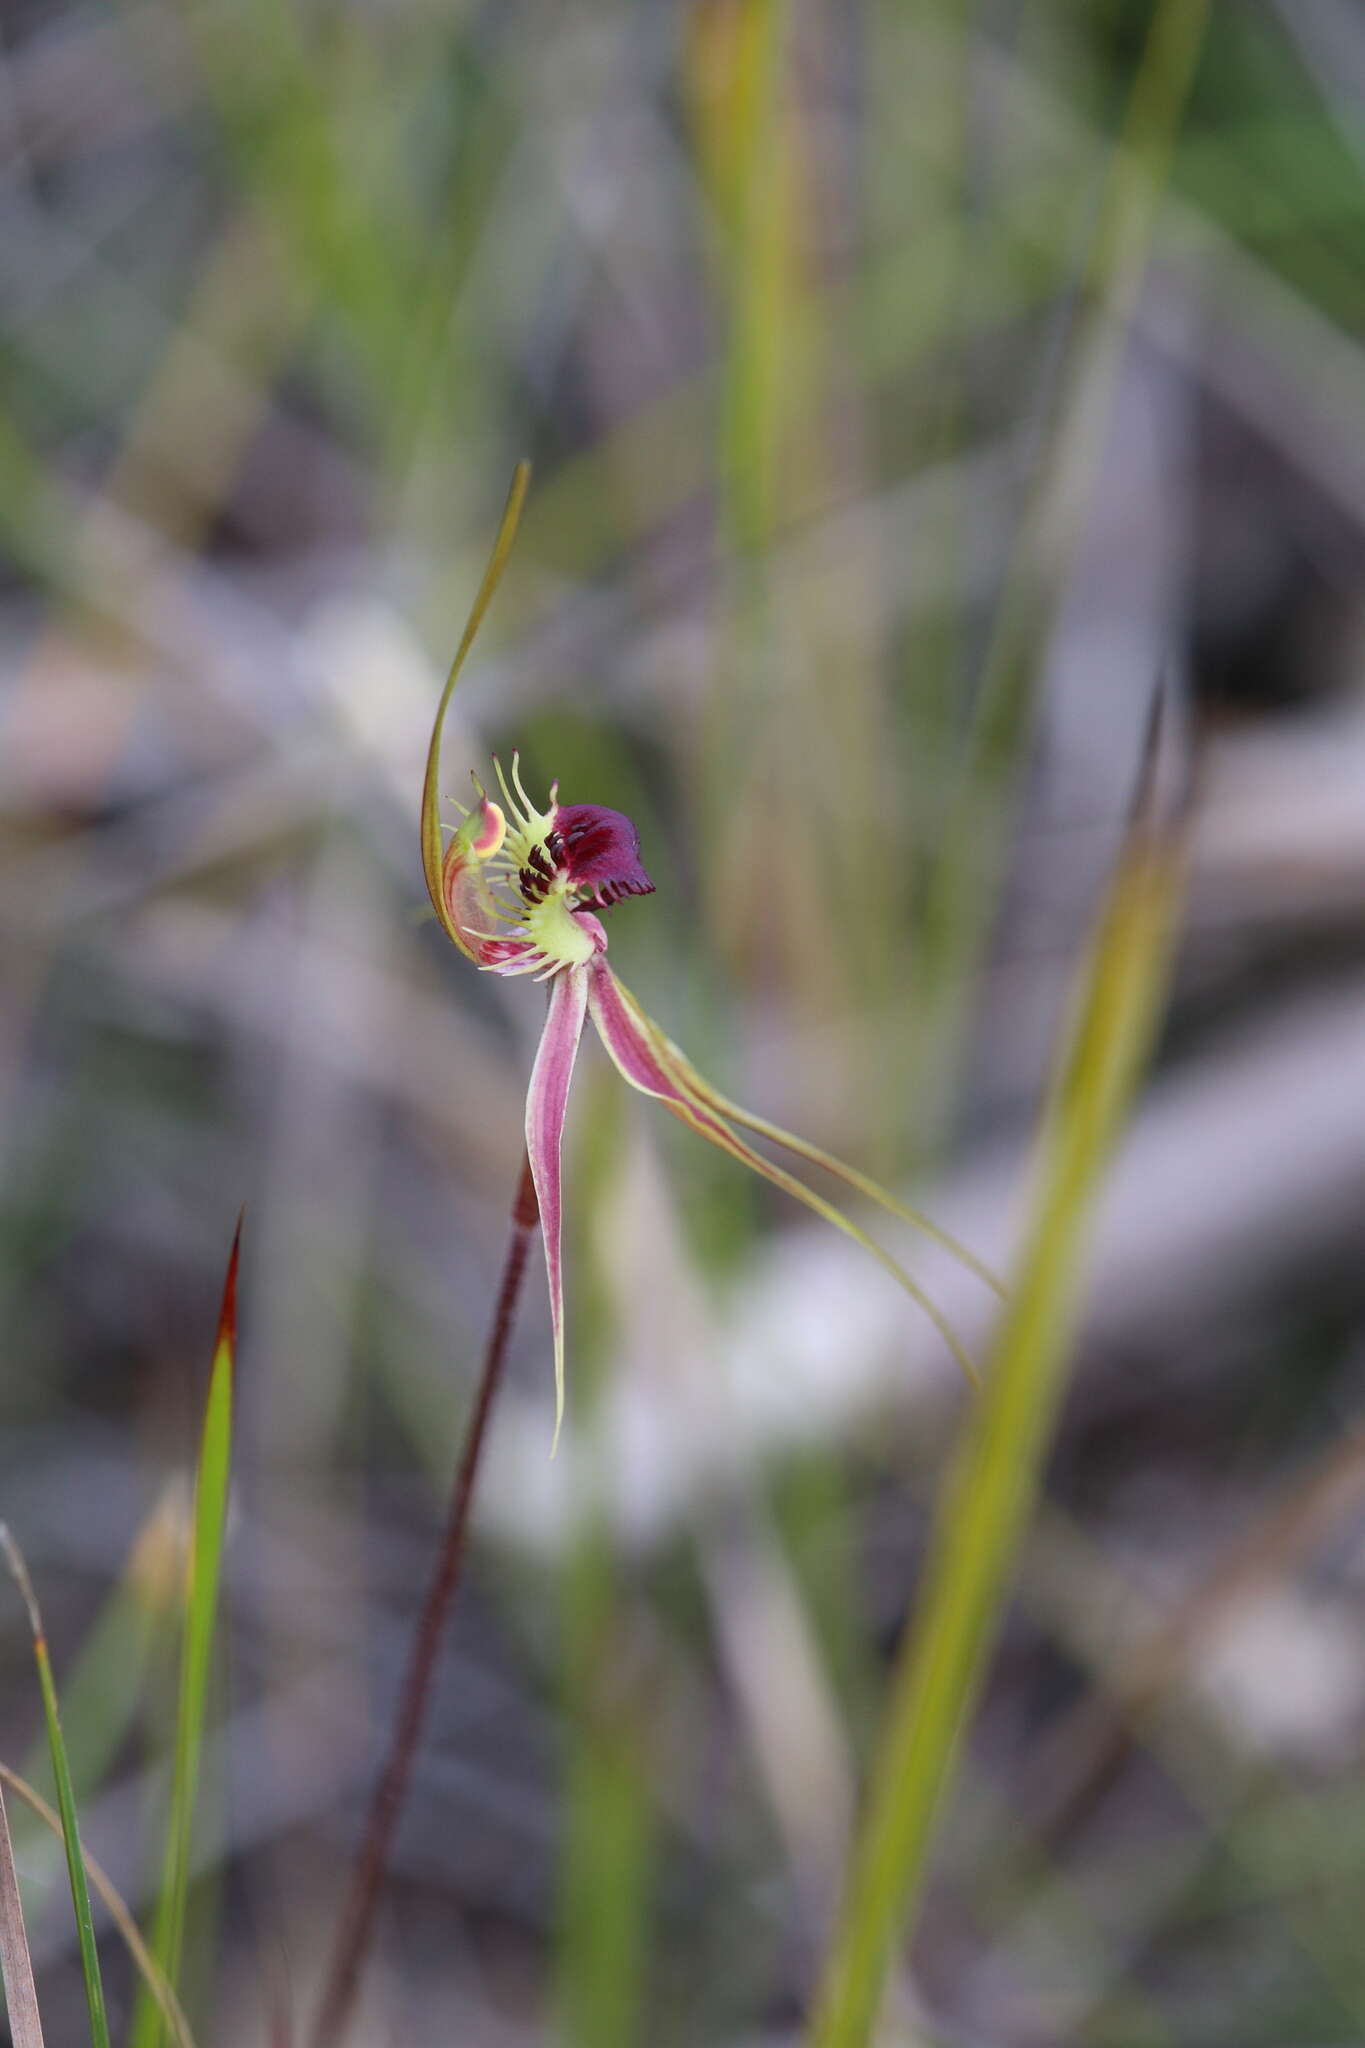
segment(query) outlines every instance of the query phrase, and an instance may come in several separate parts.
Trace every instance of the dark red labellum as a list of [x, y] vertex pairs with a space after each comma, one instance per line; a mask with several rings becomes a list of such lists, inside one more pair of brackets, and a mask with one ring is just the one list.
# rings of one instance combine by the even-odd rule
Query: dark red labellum
[[555, 830], [562, 839], [564, 868], [572, 885], [592, 893], [599, 904], [608, 905], [626, 896], [649, 894], [655, 889], [641, 862], [639, 831], [630, 819], [618, 811], [592, 804], [560, 806], [555, 815]]

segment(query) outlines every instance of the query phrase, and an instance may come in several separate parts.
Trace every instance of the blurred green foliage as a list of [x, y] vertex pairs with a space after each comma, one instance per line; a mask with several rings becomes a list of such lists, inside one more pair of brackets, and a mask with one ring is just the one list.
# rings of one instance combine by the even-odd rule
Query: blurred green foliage
[[[1365, 515], [1365, 31], [1349, 5], [716, 0], [660, 7], [286, 0], [24, 0], [0, 31], [0, 1488], [43, 1586], [83, 1823], [146, 1920], [175, 1675], [158, 1648], [174, 1487], [194, 1460], [205, 1321], [235, 1209], [254, 1215], [224, 1608], [229, 1678], [206, 1738], [226, 1782], [215, 1923], [198, 1928], [201, 2040], [265, 2039], [272, 2011], [307, 2009], [474, 1375], [518, 1149], [535, 1000], [472, 974], [421, 917], [416, 808], [429, 718], [516, 459], [536, 465], [524, 529], [447, 736], [448, 785], [516, 743], [530, 783], [636, 817], [658, 894], [612, 914], [613, 958], [702, 1070], [755, 1107], [972, 1227], [1006, 1209], [1114, 850], [1156, 671], [1221, 720], [1201, 757], [1212, 816], [1246, 766], [1254, 832], [1195, 835], [1195, 905], [1136, 1158], [1178, 1162], [1100, 1238], [1113, 1294], [1066, 1358], [1076, 1377], [1034, 1519], [1009, 1534], [1014, 1591], [886, 2025], [895, 2042], [1328, 2048], [1365, 2030], [1365, 1981], [1348, 1905], [1358, 1888], [1360, 1287], [1351, 1178], [1335, 1180], [1317, 1094], [1319, 1041], [1246, 1092], [1219, 1198], [1234, 1219], [1260, 1171], [1273, 1228], [1197, 1214], [1199, 1106], [1240, 1075], [1245, 1032], [1292, 1035], [1317, 1001], [1351, 1004], [1364, 951], [1350, 816], [1330, 773], [1353, 756]], [[546, 1320], [531, 1296], [372, 1991], [369, 2036], [673, 2044], [799, 2037], [819, 1978], [848, 1844], [961, 1412], [941, 1346], [713, 1151], [635, 1114], [582, 1073], [570, 1205], [574, 1441], [550, 1467]], [[75, 2039], [84, 2005], [51, 1865], [13, 1817], [49, 2034]], [[13, 1614], [0, 1756], [24, 1755], [39, 1723]], [[1239, 1143], [1288, 1090], [1292, 1144]], [[105, 1973], [120, 2038], [132, 1980], [112, 1952]], [[1133, 1687], [1174, 1628], [1158, 1691]]]

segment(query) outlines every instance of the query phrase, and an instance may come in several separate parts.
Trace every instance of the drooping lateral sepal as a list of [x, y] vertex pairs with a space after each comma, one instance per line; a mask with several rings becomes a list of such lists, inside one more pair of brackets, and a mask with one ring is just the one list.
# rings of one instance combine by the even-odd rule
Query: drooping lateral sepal
[[654, 1020], [645, 1020], [671, 1071], [699, 1104], [828, 1172], [941, 1247], [1004, 1300], [1009, 1292], [999, 1276], [967, 1246], [920, 1210], [902, 1201], [872, 1178], [822, 1148], [736, 1104], [706, 1080]]
[[895, 1259], [836, 1206], [754, 1150], [690, 1083], [692, 1071], [600, 956], [588, 966], [588, 999], [593, 1021], [617, 1069], [634, 1088], [657, 1099], [692, 1130], [800, 1202], [855, 1241], [887, 1271], [932, 1321], [970, 1382], [977, 1385], [978, 1375], [969, 1353], [941, 1311]]
[[529, 1085], [526, 1108], [526, 1144], [539, 1207], [552, 1317], [556, 1400], [555, 1438], [557, 1442], [564, 1412], [564, 1315], [561, 1240], [562, 1213], [561, 1164], [562, 1136], [570, 1085], [588, 999], [587, 967], [580, 965], [559, 973], [551, 980], [548, 1010]]

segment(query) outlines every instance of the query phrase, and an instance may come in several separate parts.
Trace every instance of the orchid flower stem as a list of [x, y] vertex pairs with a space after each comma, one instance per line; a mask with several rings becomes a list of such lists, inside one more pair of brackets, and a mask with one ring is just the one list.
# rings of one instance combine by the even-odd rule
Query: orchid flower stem
[[474, 1405], [461, 1450], [445, 1526], [410, 1653], [386, 1760], [373, 1794], [311, 2036], [313, 2048], [339, 2048], [353, 2011], [360, 1975], [372, 1938], [375, 1912], [385, 1878], [393, 1838], [404, 1803], [430, 1697], [443, 1629], [461, 1578], [466, 1552], [469, 1515], [488, 1423], [504, 1365], [530, 1245], [540, 1219], [529, 1161], [524, 1158], [512, 1211], [510, 1231], [496, 1307]]

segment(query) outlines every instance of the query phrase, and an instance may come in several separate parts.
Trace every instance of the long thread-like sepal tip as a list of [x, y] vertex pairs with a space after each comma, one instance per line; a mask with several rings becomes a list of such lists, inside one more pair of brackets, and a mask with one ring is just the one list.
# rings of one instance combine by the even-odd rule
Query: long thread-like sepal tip
[[641, 1013], [641, 1019], [664, 1066], [693, 1101], [730, 1124], [739, 1125], [792, 1152], [835, 1176], [939, 1245], [988, 1286], [1003, 1301], [1010, 1293], [1004, 1281], [975, 1253], [921, 1211], [898, 1199], [869, 1177], [819, 1147], [744, 1108], [710, 1085], [663, 1032]]
[[641, 1092], [655, 1097], [692, 1130], [800, 1202], [863, 1247], [922, 1309], [943, 1337], [968, 1382], [976, 1386], [980, 1379], [970, 1355], [944, 1314], [902, 1266], [844, 1212], [748, 1145], [692, 1084], [693, 1071], [599, 958], [589, 967], [592, 1017], [609, 1055], [626, 1081]]

